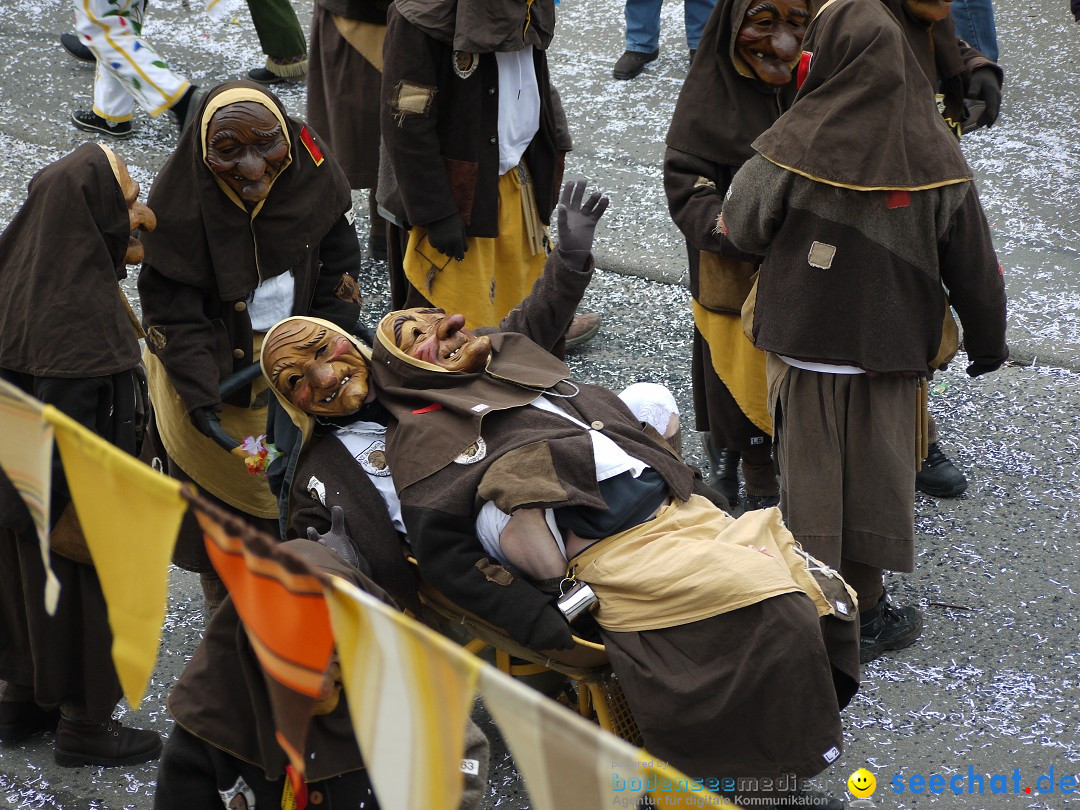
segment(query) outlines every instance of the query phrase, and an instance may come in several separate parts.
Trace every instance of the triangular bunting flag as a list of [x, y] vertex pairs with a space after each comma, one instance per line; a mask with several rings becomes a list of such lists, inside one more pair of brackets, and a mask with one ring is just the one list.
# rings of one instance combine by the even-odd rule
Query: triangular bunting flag
[[481, 662], [451, 642], [339, 578], [333, 578], [327, 593], [345, 688], [357, 738], [381, 806], [401, 810], [453, 810], [459, 806], [463, 788], [461, 757], [464, 749], [466, 722], [472, 709]]
[[322, 691], [324, 676], [330, 664], [334, 643], [321, 575], [300, 558], [283, 550], [277, 540], [255, 529], [201, 497], [185, 490], [185, 496], [191, 501], [204, 535], [210, 559], [226, 586], [264, 672], [271, 676], [267, 681], [278, 740], [297, 772], [304, 775], [304, 744], [315, 701]]
[[49, 557], [48, 529], [53, 441], [53, 427], [42, 417], [43, 405], [7, 381], [0, 379], [0, 440], [0, 466], [27, 506], [36, 527], [46, 576], [45, 602], [47, 613], [54, 615], [59, 594], [59, 583], [51, 567]]
[[186, 505], [179, 495], [180, 482], [160, 474], [51, 406], [44, 407], [44, 418], [53, 425], [71, 496], [106, 600], [113, 639], [113, 659], [124, 693], [133, 708], [139, 707], [157, 658], [168, 599], [169, 564]]
[[597, 808], [619, 806], [636, 807], [635, 800], [645, 792], [645, 775], [640, 765], [640, 751], [547, 697], [491, 667], [486, 667], [482, 672], [479, 689], [485, 705], [498, 726], [525, 780], [532, 806], [536, 810], [563, 810], [568, 807]]

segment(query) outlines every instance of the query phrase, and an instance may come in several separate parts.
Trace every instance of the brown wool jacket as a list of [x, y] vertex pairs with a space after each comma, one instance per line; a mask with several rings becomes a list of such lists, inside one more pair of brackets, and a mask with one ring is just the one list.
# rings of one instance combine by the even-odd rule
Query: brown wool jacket
[[[393, 180], [380, 184], [379, 203], [401, 223], [427, 225], [459, 212], [471, 237], [498, 237], [498, 76], [494, 53], [479, 54], [479, 66], [465, 79], [456, 74], [452, 45], [433, 39], [391, 7], [386, 35], [382, 98], [382, 131]], [[547, 225], [558, 196], [560, 180], [557, 113], [553, 101], [545, 51], [533, 50], [541, 103], [539, 129], [522, 157], [534, 181], [537, 208], [542, 221]]]
[[963, 325], [965, 348], [972, 362], [999, 363], [1007, 359], [1004, 282], [974, 183], [963, 182], [917, 192], [858, 191], [815, 182], [780, 167], [759, 155], [747, 162], [734, 178], [723, 216], [730, 238], [739, 248], [764, 254], [753, 315], [753, 340], [759, 348], [807, 361], [854, 365], [872, 372], [924, 376], [940, 345], [946, 292]]

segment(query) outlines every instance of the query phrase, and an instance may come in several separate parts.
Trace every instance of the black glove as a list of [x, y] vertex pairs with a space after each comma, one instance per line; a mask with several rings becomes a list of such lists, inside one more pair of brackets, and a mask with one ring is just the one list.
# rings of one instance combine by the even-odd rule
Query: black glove
[[351, 539], [345, 529], [345, 518], [343, 509], [336, 505], [331, 508], [331, 526], [329, 531], [321, 535], [314, 527], [309, 526], [306, 531], [307, 537], [310, 541], [317, 542], [325, 546], [352, 567], [359, 568], [359, 558]]
[[1003, 365], [1005, 358], [990, 361], [980, 360], [975, 360], [966, 367], [966, 373], [973, 378], [985, 374], [995, 371]]
[[593, 192], [587, 200], [583, 202], [587, 181], [582, 177], [564, 184], [558, 206], [558, 250], [566, 264], [578, 270], [583, 270], [591, 251], [596, 225], [608, 206], [610, 200], [600, 192]]
[[573, 649], [575, 645], [572, 635], [571, 627], [557, 608], [551, 606], [544, 609], [538, 617], [526, 642], [526, 646], [534, 650]]
[[215, 405], [202, 407], [193, 409], [190, 413], [189, 416], [193, 424], [198, 431], [208, 438], [214, 438], [211, 432], [211, 421], [216, 422], [220, 422], [220, 418], [218, 415], [222, 409], [221, 403]]
[[985, 108], [976, 125], [991, 127], [999, 115], [1002, 96], [1002, 93], [997, 74], [990, 68], [984, 67], [976, 70], [972, 74], [966, 96], [970, 98], [982, 100], [985, 104]]
[[445, 218], [432, 223], [427, 226], [429, 243], [437, 250], [445, 255], [458, 260], [462, 260], [467, 249], [467, 237], [464, 223], [459, 214], [455, 213]]

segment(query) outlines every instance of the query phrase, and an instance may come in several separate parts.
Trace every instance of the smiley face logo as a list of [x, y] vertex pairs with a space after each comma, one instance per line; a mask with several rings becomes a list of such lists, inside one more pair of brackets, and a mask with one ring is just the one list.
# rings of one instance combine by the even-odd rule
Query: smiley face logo
[[873, 774], [865, 768], [861, 768], [850, 775], [847, 783], [849, 791], [856, 797], [861, 798], [872, 796], [876, 789], [876, 780]]

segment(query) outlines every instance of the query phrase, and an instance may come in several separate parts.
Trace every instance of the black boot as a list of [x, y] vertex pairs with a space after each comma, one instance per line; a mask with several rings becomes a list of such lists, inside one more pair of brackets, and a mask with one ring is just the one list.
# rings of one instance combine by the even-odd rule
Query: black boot
[[162, 747], [160, 735], [156, 731], [127, 728], [117, 719], [99, 723], [78, 721], [62, 717], [57, 730], [54, 751], [56, 764], [67, 767], [77, 767], [87, 765], [113, 766], [130, 765], [151, 761], [159, 757]]
[[860, 663], [867, 663], [876, 659], [888, 651], [905, 648], [913, 644], [921, 634], [923, 624], [922, 613], [915, 606], [893, 607], [884, 594], [875, 606], [862, 614], [860, 628]]
[[711, 435], [706, 433], [702, 435], [702, 441], [710, 466], [710, 474], [706, 481], [708, 485], [720, 492], [726, 497], [732, 507], [738, 506], [740, 500], [739, 495], [740, 488], [738, 471], [739, 467], [740, 455], [738, 451], [718, 448], [714, 446]]
[[968, 483], [964, 474], [946, 456], [935, 441], [929, 445], [927, 456], [916, 476], [915, 481], [917, 490], [926, 494], [937, 497], [957, 497], [966, 490]]
[[0, 744], [13, 745], [36, 733], [55, 730], [60, 719], [59, 709], [47, 710], [41, 709], [32, 699], [27, 701], [11, 702], [0, 702]]

